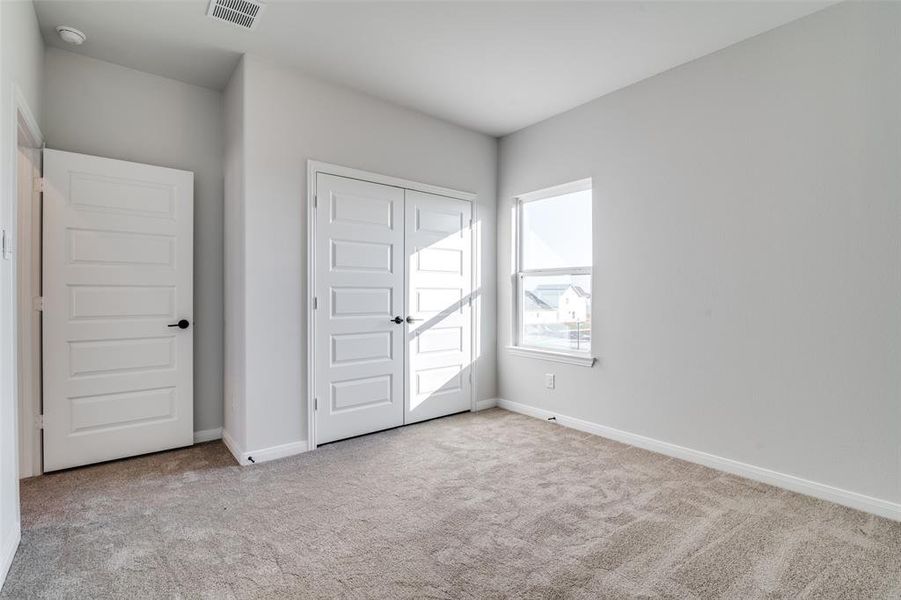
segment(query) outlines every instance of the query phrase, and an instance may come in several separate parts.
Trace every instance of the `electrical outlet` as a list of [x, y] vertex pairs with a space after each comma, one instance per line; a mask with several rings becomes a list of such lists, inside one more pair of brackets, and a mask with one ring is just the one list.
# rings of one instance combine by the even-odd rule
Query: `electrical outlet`
[[546, 389], [555, 389], [555, 374], [547, 373], [545, 376], [545, 385]]

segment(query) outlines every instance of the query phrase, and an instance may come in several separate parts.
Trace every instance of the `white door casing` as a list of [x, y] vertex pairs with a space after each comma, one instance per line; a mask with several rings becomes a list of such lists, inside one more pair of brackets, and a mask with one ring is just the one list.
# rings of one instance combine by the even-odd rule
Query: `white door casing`
[[316, 350], [315, 360], [316, 442], [323, 443], [402, 425], [404, 414], [403, 400], [404, 286], [404, 192], [399, 188], [319, 173], [317, 177], [315, 272], [316, 322], [314, 346]]
[[[193, 443], [193, 173], [183, 171], [46, 149], [44, 155], [43, 294], [44, 466], [49, 471], [188, 445]], [[170, 327], [184, 318], [191, 324], [189, 328]]]
[[39, 183], [41, 176], [41, 149], [19, 145], [17, 187], [18, 255], [16, 259], [18, 310], [18, 359], [17, 368], [19, 404], [19, 477], [23, 478], [42, 474], [41, 439], [36, 418], [40, 415], [41, 395], [41, 317], [33, 298], [40, 297], [41, 261], [41, 195]]
[[406, 233], [408, 330], [405, 423], [411, 423], [471, 409], [472, 329], [472, 251], [471, 228], [472, 204], [467, 201], [406, 189]]

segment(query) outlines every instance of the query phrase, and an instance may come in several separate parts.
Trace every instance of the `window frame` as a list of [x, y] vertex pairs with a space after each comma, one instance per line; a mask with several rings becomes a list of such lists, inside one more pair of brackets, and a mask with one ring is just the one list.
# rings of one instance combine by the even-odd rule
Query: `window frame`
[[551, 350], [535, 346], [524, 345], [522, 341], [524, 306], [523, 281], [526, 276], [549, 276], [560, 275], [587, 276], [593, 282], [593, 265], [573, 267], [564, 267], [537, 269], [523, 269], [523, 206], [528, 203], [592, 189], [592, 178], [587, 178], [519, 195], [514, 197], [512, 249], [513, 253], [512, 267], [513, 309], [512, 338], [508, 349], [511, 354], [589, 367], [593, 366], [596, 359], [591, 355], [592, 351], [560, 350]]

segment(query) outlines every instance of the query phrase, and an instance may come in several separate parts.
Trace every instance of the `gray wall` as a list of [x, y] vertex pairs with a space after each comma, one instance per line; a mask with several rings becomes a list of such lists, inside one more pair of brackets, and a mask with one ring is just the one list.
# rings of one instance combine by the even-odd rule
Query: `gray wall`
[[[17, 86], [39, 126], [43, 128], [42, 90], [43, 44], [32, 2], [0, 2], [0, 115], [0, 192], [2, 199], [0, 206], [0, 222], [6, 231], [13, 232], [17, 230], [14, 208], [16, 199], [14, 173], [16, 167], [15, 152], [17, 135], [13, 125], [16, 119], [12, 96], [13, 83]], [[16, 346], [14, 260], [0, 260], [0, 586], [15, 550], [19, 534], [19, 512], [17, 451]]]
[[194, 427], [196, 431], [220, 428], [223, 422], [223, 150], [222, 93], [183, 83], [48, 47], [45, 59], [45, 135], [47, 147], [192, 171], [195, 175], [194, 332]]
[[[901, 3], [843, 3], [622, 90], [504, 138], [500, 144], [499, 223], [499, 391], [502, 398], [886, 500], [901, 501], [901, 367], [901, 67]], [[594, 178], [594, 278], [593, 287], [594, 353], [602, 362], [592, 369], [511, 356], [505, 348], [511, 338], [511, 202], [514, 195], [586, 177]], [[543, 374], [557, 373], [557, 390], [544, 390]]]
[[481, 298], [482, 308], [481, 354], [476, 365], [478, 398], [493, 398], [496, 388], [495, 288], [495, 214], [497, 141], [491, 138], [403, 108], [245, 56], [243, 67], [244, 100], [245, 230], [245, 348], [236, 351], [245, 354], [245, 406], [234, 409], [246, 417], [246, 451], [306, 440], [306, 160], [312, 159], [476, 193], [483, 249]]
[[224, 248], [225, 268], [224, 274], [225, 344], [224, 380], [225, 402], [224, 428], [236, 443], [244, 447], [245, 443], [246, 410], [245, 393], [245, 345], [244, 320], [246, 290], [244, 272], [245, 250], [244, 190], [245, 186], [244, 133], [244, 63], [242, 59], [233, 73], [224, 93], [225, 171], [224, 218], [225, 238], [228, 242]]

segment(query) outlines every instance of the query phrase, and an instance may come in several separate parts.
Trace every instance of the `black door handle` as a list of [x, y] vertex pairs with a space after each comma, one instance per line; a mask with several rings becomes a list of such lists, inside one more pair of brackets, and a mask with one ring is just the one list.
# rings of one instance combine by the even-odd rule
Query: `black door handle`
[[181, 329], [187, 329], [190, 325], [189, 321], [185, 319], [181, 319], [176, 323], [167, 325], [169, 326], [167, 327], [177, 327]]
[[390, 320], [396, 324], [400, 324], [404, 322], [404, 319], [399, 316], [397, 316], [394, 318]]

